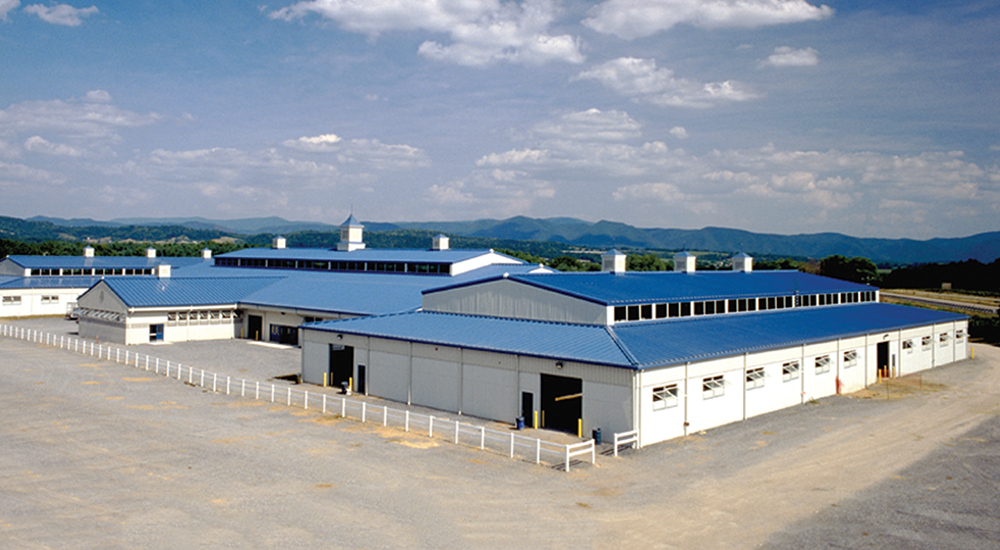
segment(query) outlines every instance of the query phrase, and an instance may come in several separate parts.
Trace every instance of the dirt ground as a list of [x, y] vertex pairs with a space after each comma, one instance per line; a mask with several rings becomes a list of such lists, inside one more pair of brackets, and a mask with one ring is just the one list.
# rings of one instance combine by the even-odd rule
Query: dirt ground
[[974, 358], [882, 387], [777, 412], [647, 448], [567, 473], [413, 435], [281, 406], [217, 395], [119, 365], [29, 343], [0, 338], [0, 367], [5, 385], [0, 398], [0, 548], [603, 548], [628, 545], [657, 548], [1000, 548], [1000, 350], [977, 344]]

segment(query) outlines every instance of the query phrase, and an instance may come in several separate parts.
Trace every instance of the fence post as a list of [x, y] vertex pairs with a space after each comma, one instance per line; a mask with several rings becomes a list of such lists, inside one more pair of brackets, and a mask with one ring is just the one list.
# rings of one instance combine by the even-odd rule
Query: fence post
[[342, 418], [346, 418], [346, 397], [342, 398], [341, 416]]
[[362, 401], [361, 421], [363, 424], [366, 420], [366, 402]]
[[179, 364], [178, 367], [177, 379], [180, 380], [181, 380], [182, 370], [183, 370], [183, 366]]
[[205, 387], [205, 383], [204, 380], [205, 376], [205, 372], [203, 368], [201, 371], [200, 381], [200, 385], [203, 389]]
[[409, 431], [409, 421], [410, 411], [406, 409], [405, 414], [404, 427], [404, 431], [407, 432]]
[[434, 418], [433, 416], [429, 416], [429, 437], [433, 438], [433, 422]]
[[226, 379], [226, 394], [229, 395], [230, 393], [230, 383], [231, 379], [230, 376], [227, 376]]
[[287, 392], [287, 406], [291, 406], [291, 387], [288, 387]]
[[540, 439], [536, 439], [536, 464], [540, 464], [540, 450], [541, 444]]
[[168, 360], [166, 364], [165, 377], [168, 377], [169, 379], [170, 373], [170, 361]]
[[129, 360], [129, 352], [130, 351], [126, 350], [124, 363], [127, 365]]
[[308, 391], [306, 390], [304, 390], [304, 409], [308, 409]]
[[485, 443], [485, 427], [480, 426], [480, 449], [484, 451]]
[[217, 373], [213, 373], [213, 392], [216, 392], [217, 390], [217, 377], [218, 377]]
[[327, 412], [327, 395], [323, 393], [322, 410], [324, 416]]
[[189, 378], [188, 383], [193, 386], [193, 367], [189, 367]]
[[383, 427], [387, 426], [387, 421], [388, 407], [384, 405], [383, 410]]
[[512, 432], [510, 435], [510, 458], [514, 458], [514, 435]]
[[159, 358], [156, 358], [155, 365], [155, 373], [158, 374], [159, 362], [160, 361]]
[[242, 379], [241, 382], [241, 397], [245, 397], [245, 379]]
[[115, 358], [115, 362], [117, 363], [120, 362], [120, 348], [116, 348]]
[[255, 400], [259, 400], [260, 381], [256, 381], [255, 398]]
[[271, 402], [274, 403], [275, 401], [275, 386], [272, 382], [271, 387]]
[[456, 419], [455, 424], [455, 444], [458, 444], [459, 440], [459, 436], [460, 424]]

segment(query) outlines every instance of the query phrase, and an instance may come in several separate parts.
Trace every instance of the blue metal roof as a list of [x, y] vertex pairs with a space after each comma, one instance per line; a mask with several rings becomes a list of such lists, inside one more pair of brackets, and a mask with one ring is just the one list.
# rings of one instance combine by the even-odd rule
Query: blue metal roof
[[348, 219], [344, 221], [341, 225], [341, 227], [348, 226], [363, 226], [355, 217], [352, 212]]
[[[105, 277], [103, 281], [128, 307], [178, 307], [235, 304], [245, 297], [265, 287], [280, 281], [281, 277], [186, 278], [121, 277]], [[91, 288], [84, 295], [95, 290]]]
[[605, 326], [595, 325], [580, 325], [471, 316], [423, 311], [307, 324], [307, 328], [331, 332], [357, 334], [426, 343], [456, 346], [486, 350], [628, 367], [631, 363], [624, 352], [618, 347]]
[[[510, 280], [608, 306], [660, 302], [690, 301], [747, 297], [761, 297], [867, 291], [878, 290], [873, 287], [795, 271], [761, 271], [755, 272], [708, 271], [694, 273], [672, 272], [634, 272], [616, 273], [606, 272], [511, 275]], [[436, 292], [464, 285], [460, 283], [428, 292]]]
[[[491, 253], [490, 250], [455, 249], [440, 250], [422, 249], [365, 249], [350, 251], [339, 251], [335, 249], [317, 248], [277, 248], [249, 248], [220, 255], [216, 258], [280, 259], [314, 261], [348, 261], [393, 262], [456, 263]], [[518, 259], [502, 255], [518, 263], [524, 263]]]
[[100, 281], [102, 277], [98, 276], [34, 276], [30, 277], [18, 277], [2, 278], [8, 280], [0, 281], [0, 289], [54, 289], [77, 288], [87, 289]]
[[555, 323], [428, 312], [419, 312], [307, 324], [308, 329], [370, 336], [584, 362], [636, 369], [641, 369], [832, 340], [842, 338], [966, 319], [965, 315], [877, 303], [867, 303], [834, 307], [796, 309], [610, 326]]
[[[288, 271], [285, 278], [240, 300], [240, 304], [298, 309], [319, 312], [332, 312], [356, 315], [378, 315], [415, 310], [422, 306], [421, 291], [457, 281], [469, 281], [499, 275], [505, 272], [526, 272], [538, 267], [534, 265], [500, 265], [486, 267], [453, 277], [432, 277], [392, 273], [301, 272]], [[224, 267], [216, 271], [227, 271]]]
[[24, 268], [33, 269], [83, 269], [96, 268], [111, 269], [118, 268], [125, 269], [152, 268], [158, 265], [169, 264], [175, 269], [209, 261], [198, 257], [158, 257], [152, 258], [132, 256], [97, 256], [93, 257], [73, 256], [11, 255], [6, 258]]

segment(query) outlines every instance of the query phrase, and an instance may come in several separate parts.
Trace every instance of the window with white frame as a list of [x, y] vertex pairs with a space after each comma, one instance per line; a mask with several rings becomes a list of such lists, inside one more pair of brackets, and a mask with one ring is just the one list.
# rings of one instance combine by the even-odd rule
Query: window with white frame
[[652, 393], [652, 406], [653, 410], [659, 410], [678, 406], [678, 384], [672, 384], [664, 386], [654, 387]]
[[817, 356], [815, 359], [815, 372], [818, 374], [826, 373], [830, 371], [831, 363], [831, 357], [828, 355], [821, 356]]
[[782, 364], [782, 377], [784, 382], [800, 378], [801, 366], [798, 361], [792, 361]]
[[2, 296], [2, 304], [5, 306], [13, 306], [21, 304], [21, 296]]
[[913, 344], [913, 340], [904, 340], [901, 345], [902, 345], [902, 349], [908, 352], [912, 352], [914, 343]]
[[41, 295], [41, 304], [48, 304], [59, 303], [59, 295]]
[[855, 350], [844, 351], [843, 357], [843, 361], [844, 367], [853, 367], [857, 365], [858, 361], [858, 352]]
[[942, 333], [940, 334], [939, 335], [939, 345], [942, 347], [946, 346], [948, 342], [949, 338], [949, 334], [947, 333]]
[[765, 374], [763, 366], [751, 369], [748, 369], [746, 373], [746, 386], [747, 390], [763, 387], [765, 383]]
[[924, 336], [921, 340], [922, 349], [925, 350], [931, 349], [930, 348], [932, 344], [931, 340], [931, 336]]
[[703, 379], [703, 398], [708, 399], [724, 395], [725, 387], [724, 375], [716, 375], [718, 376], [708, 377]]
[[965, 331], [960, 329], [956, 331], [955, 338], [957, 342], [962, 342], [965, 337]]

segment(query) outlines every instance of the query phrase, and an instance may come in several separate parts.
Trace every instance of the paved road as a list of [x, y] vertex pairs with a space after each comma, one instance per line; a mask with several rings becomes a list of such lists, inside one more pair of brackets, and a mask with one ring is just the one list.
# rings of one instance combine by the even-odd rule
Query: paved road
[[0, 366], [5, 386], [0, 396], [0, 548], [603, 548], [626, 545], [660, 548], [1000, 548], [1000, 507], [996, 506], [1000, 475], [1000, 350], [976, 345], [976, 359], [928, 372], [886, 392], [882, 388], [789, 409], [641, 450], [619, 460], [603, 456], [596, 467], [578, 468], [568, 474], [392, 430], [208, 392], [126, 367], [20, 341], [0, 338]]

